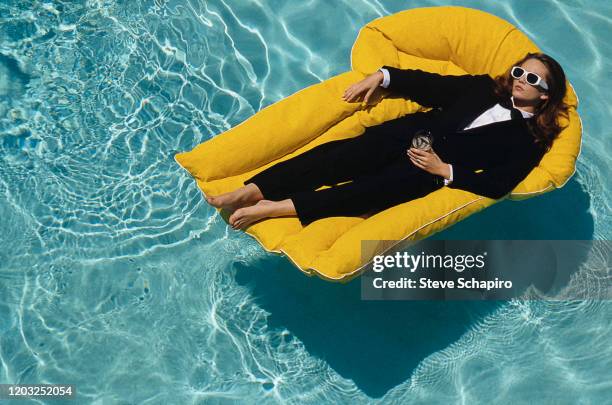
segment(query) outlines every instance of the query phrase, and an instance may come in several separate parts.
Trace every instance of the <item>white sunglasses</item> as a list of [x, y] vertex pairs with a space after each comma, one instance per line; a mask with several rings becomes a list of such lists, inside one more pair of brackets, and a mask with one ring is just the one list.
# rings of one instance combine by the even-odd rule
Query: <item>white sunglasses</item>
[[518, 66], [513, 66], [511, 70], [511, 76], [515, 79], [519, 79], [526, 75], [526, 82], [533, 86], [538, 86], [544, 89], [544, 90], [548, 90], [548, 86], [546, 82], [538, 75], [536, 73], [530, 72]]

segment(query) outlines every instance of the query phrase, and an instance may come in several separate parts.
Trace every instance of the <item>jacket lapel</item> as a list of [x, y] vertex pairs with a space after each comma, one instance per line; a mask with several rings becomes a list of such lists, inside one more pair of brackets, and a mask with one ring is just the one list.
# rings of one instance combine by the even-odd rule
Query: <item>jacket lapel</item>
[[523, 118], [521, 113], [516, 109], [511, 110], [511, 115], [512, 119], [504, 121], [494, 122], [466, 130], [463, 129], [480, 115], [498, 103], [502, 105], [507, 105], [512, 109], [512, 103], [510, 99], [501, 98], [496, 95], [492, 87], [488, 87], [484, 89], [476, 88], [471, 92], [460, 98], [453, 104], [449, 107], [445, 108], [440, 115], [436, 115], [436, 117], [430, 125], [443, 133], [467, 134], [471, 135], [483, 131], [487, 131], [498, 126], [521, 124], [525, 126], [528, 119]]
[[452, 124], [449, 129], [455, 132], [464, 132], [463, 129], [485, 111], [492, 107], [498, 102], [497, 98], [492, 95], [483, 98], [481, 93], [480, 96], [470, 100], [465, 100], [454, 105], [451, 113], [450, 111], [450, 121]]
[[[499, 127], [505, 125], [514, 124], [514, 120], [503, 120], [505, 121], [500, 121], [494, 122], [476, 127], [468, 129], [458, 129], [456, 132], [460, 134], [465, 134], [463, 133], [469, 134], [467, 133], [472, 134], [484, 131], [485, 130], [491, 130], [492, 128]], [[470, 121], [464, 125], [463, 128], [468, 125]]]
[[[463, 119], [458, 120], [458, 124], [455, 128], [455, 132], [460, 133], [473, 133], [489, 129], [492, 127], [507, 124], [515, 124], [517, 120], [523, 122], [525, 119], [519, 110], [513, 107], [510, 99], [501, 99], [493, 95], [484, 99], [482, 103], [477, 103], [467, 104], [463, 106], [458, 106], [458, 113], [464, 112]], [[511, 110], [511, 119], [502, 121], [494, 122], [465, 130], [464, 128], [480, 115], [498, 103]]]

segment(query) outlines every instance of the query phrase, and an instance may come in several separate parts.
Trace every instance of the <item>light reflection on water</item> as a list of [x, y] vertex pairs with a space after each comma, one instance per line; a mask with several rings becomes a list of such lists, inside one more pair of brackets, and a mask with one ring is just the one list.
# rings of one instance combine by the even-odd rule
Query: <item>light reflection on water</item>
[[[179, 403], [210, 399], [306, 402], [354, 402], [384, 395], [383, 403], [481, 401], [530, 401], [547, 392], [550, 403], [572, 403], [582, 398], [599, 403], [610, 390], [600, 383], [610, 361], [610, 307], [606, 302], [493, 304], [429, 303], [376, 304], [360, 302], [356, 285], [338, 286], [305, 277], [285, 260], [266, 254], [252, 238], [231, 230], [202, 199], [194, 181], [178, 167], [172, 157], [245, 120], [260, 109], [307, 86], [350, 69], [350, 49], [361, 25], [407, 6], [399, 1], [324, 2], [122, 1], [101, 0], [84, 3], [11, 1], [0, 4], [0, 227], [0, 332], [0, 382], [51, 382], [76, 384], [79, 394], [92, 400]], [[505, 201], [455, 226], [441, 236], [495, 238], [610, 239], [610, 193], [607, 91], [610, 87], [610, 5], [594, 1], [542, 1], [528, 4], [519, 0], [506, 2], [458, 1], [453, 4], [483, 9], [513, 22], [563, 65], [579, 96], [585, 136], [576, 174], [563, 189], [516, 205]], [[416, 1], [410, 7], [435, 5], [443, 2]]]

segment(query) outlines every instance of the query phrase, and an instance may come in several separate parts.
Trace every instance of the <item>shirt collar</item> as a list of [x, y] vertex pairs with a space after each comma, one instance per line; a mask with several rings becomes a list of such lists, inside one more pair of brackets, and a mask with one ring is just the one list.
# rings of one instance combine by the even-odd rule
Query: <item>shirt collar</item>
[[510, 97], [513, 107], [520, 111], [520, 112], [524, 118], [529, 118], [535, 115], [533, 113], [522, 110], [515, 105], [513, 96]]

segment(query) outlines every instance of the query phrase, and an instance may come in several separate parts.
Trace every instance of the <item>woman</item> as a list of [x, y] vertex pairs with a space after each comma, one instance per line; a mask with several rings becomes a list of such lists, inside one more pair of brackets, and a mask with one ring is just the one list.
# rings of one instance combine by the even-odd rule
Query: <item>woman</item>
[[[406, 201], [422, 197], [444, 186], [466, 190], [492, 198], [502, 198], [521, 182], [538, 163], [561, 130], [557, 118], [561, 115], [567, 116], [567, 105], [562, 101], [566, 91], [565, 75], [560, 65], [550, 56], [540, 53], [530, 53], [510, 67], [506, 73], [494, 79], [487, 75], [444, 76], [419, 70], [401, 69], [385, 66], [347, 89], [342, 97], [345, 102], [367, 101], [379, 87], [387, 88], [391, 93], [408, 98], [432, 110], [411, 114], [369, 128], [360, 136], [325, 143], [290, 159], [276, 164], [244, 181], [244, 186], [232, 192], [206, 198], [209, 205], [234, 211], [228, 220], [234, 229], [244, 228], [263, 218], [296, 215], [304, 226], [318, 219], [331, 216], [356, 216], [365, 217]], [[433, 135], [433, 150], [425, 151], [410, 147], [413, 135], [418, 129], [428, 129]], [[331, 187], [316, 191], [323, 184]]]

